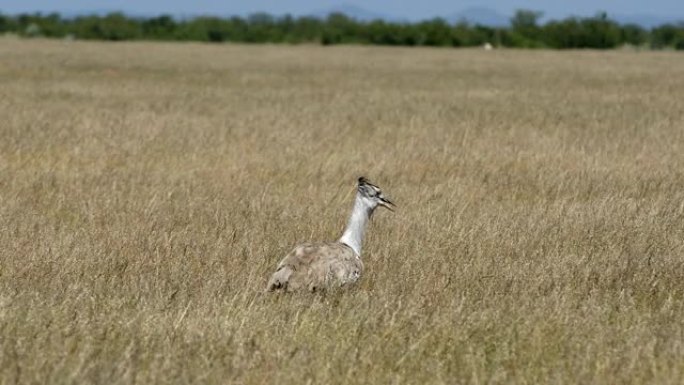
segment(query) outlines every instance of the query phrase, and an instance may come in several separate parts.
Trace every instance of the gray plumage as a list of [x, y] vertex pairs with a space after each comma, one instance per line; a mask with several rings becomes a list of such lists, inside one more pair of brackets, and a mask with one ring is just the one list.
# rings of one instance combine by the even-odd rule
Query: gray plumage
[[339, 241], [326, 243], [309, 243], [298, 246], [287, 255], [280, 263], [268, 283], [267, 290], [299, 291], [301, 290], [316, 291], [353, 284], [359, 279], [363, 271], [363, 264], [361, 260], [361, 247], [366, 225], [376, 207], [382, 206], [391, 210], [394, 205], [389, 199], [385, 197], [380, 189], [363, 177], [358, 179], [358, 187], [354, 207], [345, 231]]
[[305, 290], [314, 291], [356, 282], [363, 271], [363, 263], [350, 247], [342, 243], [336, 242], [332, 243], [306, 244], [297, 247], [288, 254], [279, 264], [268, 285], [268, 290], [284, 289], [291, 291]]

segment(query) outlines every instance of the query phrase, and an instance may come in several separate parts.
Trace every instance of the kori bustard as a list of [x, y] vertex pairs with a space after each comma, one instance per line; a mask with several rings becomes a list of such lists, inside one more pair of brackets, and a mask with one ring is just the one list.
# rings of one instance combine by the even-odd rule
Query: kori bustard
[[313, 291], [342, 286], [356, 282], [362, 274], [363, 266], [361, 259], [361, 248], [367, 223], [376, 208], [381, 206], [393, 211], [394, 204], [383, 194], [379, 187], [371, 183], [362, 176], [358, 181], [356, 196], [352, 212], [347, 225], [341, 237], [337, 242], [321, 243], [309, 243], [298, 246], [287, 255], [279, 264], [276, 271], [269, 281], [267, 287], [268, 291], [280, 290], [291, 291], [306, 290]]

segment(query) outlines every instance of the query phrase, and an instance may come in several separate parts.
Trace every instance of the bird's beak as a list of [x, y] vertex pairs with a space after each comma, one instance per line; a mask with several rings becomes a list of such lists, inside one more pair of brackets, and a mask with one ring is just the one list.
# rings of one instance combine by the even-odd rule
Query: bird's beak
[[380, 199], [380, 205], [384, 207], [393, 212], [395, 211], [396, 205], [391, 201], [387, 198], [384, 197]]

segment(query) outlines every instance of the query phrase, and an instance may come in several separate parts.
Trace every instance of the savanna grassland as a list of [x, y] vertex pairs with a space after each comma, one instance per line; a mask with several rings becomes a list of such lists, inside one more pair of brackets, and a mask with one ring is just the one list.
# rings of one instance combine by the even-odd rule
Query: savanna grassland
[[[357, 47], [211, 45], [158, 43], [87, 43], [0, 38], [0, 384], [351, 384], [561, 384], [680, 384], [684, 382], [684, 56], [673, 52], [499, 51]], [[356, 177], [362, 174], [378, 184], [400, 206], [396, 213], [376, 211], [362, 252], [366, 270], [357, 287], [323, 294], [273, 295], [262, 292], [278, 261], [298, 242], [337, 239], [351, 207]]]

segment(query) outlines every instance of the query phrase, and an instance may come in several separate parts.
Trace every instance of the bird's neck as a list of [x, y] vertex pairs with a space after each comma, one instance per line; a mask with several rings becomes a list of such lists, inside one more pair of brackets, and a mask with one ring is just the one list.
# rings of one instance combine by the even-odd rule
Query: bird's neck
[[353, 249], [357, 256], [361, 256], [361, 248], [367, 223], [374, 210], [365, 203], [359, 194], [357, 194], [353, 209], [347, 225], [343, 234], [339, 241], [347, 245]]

